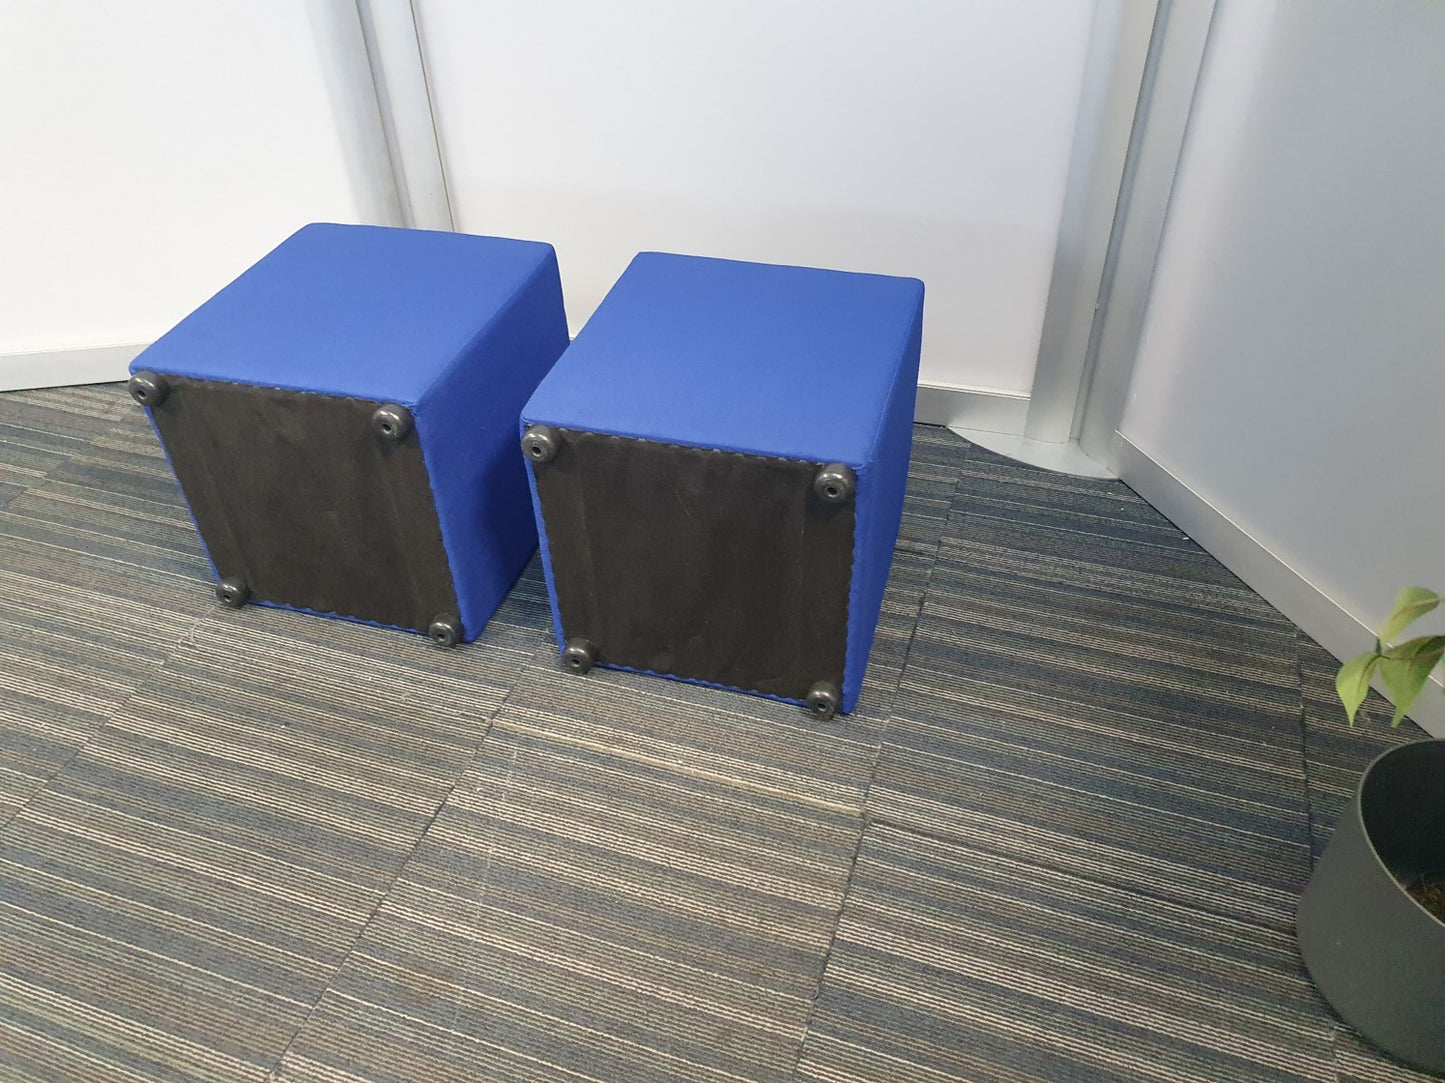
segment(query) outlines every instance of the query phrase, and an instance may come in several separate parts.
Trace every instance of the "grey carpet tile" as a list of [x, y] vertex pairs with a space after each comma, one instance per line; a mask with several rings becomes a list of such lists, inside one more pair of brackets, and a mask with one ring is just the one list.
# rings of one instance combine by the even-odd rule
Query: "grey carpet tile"
[[[759, 780], [720, 731], [701, 742], [683, 703], [671, 707], [636, 691], [630, 709], [651, 718], [655, 742], [643, 749], [630, 734], [616, 747], [584, 735], [564, 705], [543, 713], [536, 695], [599, 683], [533, 672], [501, 712], [490, 735], [356, 948], [289, 1049], [279, 1077], [286, 1080], [738, 1080], [785, 1080], [794, 1064], [861, 827], [858, 817]], [[609, 720], [615, 701], [604, 692], [594, 714]]]
[[[26, 579], [0, 568], [0, 825], [4, 824], [104, 723], [106, 719], [160, 660], [144, 658], [144, 646], [132, 653], [96, 643], [110, 633], [92, 633], [107, 618], [106, 607], [91, 598], [67, 596], [42, 581]], [[168, 615], [140, 613], [128, 606], [120, 625], [144, 626], [178, 636], [180, 624]], [[98, 623], [78, 626], [81, 634], [55, 624], [57, 612], [95, 611]]]
[[947, 626], [952, 643], [919, 663], [954, 672], [967, 681], [1023, 691], [1038, 690], [1167, 721], [1210, 724], [1248, 738], [1257, 738], [1261, 711], [1290, 724], [1297, 720], [1300, 701], [1293, 628], [1236, 611], [1207, 609], [1190, 603], [1196, 586], [1190, 578], [1156, 577], [1149, 595], [1130, 591], [1126, 575], [1113, 582], [1078, 583], [1044, 561], [1027, 571], [975, 548], [968, 539], [944, 538], [932, 576], [923, 613]]
[[116, 512], [138, 520], [151, 516], [167, 521], [178, 518], [190, 521], [181, 492], [154, 432], [143, 417], [128, 414], [90, 442], [85, 450], [74, 455], [51, 474], [51, 479], [79, 489], [91, 490], [92, 499], [102, 499]]
[[31, 796], [167, 658], [200, 618], [201, 599], [144, 599], [92, 586], [115, 569], [106, 562], [32, 541], [9, 531], [13, 522], [10, 511], [0, 513], [0, 824]]
[[38, 427], [89, 439], [117, 420], [139, 412], [139, 408], [128, 394], [124, 381], [88, 385], [55, 387], [0, 393], [0, 413], [10, 413], [17, 418], [24, 417], [40, 422]]
[[949, 530], [971, 559], [990, 561], [1017, 574], [1153, 600], [1180, 602], [1179, 585], [1189, 584], [1188, 601], [1203, 614], [1246, 620], [1292, 633], [1293, 625], [1120, 481], [1075, 478], [1016, 463], [976, 447], [971, 450], [961, 473]]
[[[1176, 617], [1214, 635], [1222, 647], [1236, 634], [1272, 638], [1279, 643], [1287, 642], [1294, 628], [1199, 550], [1129, 543], [1116, 545], [1099, 536], [1048, 528], [1026, 528], [970, 514], [950, 523], [940, 557], [962, 567], [981, 569], [1003, 586], [1013, 582], [1039, 596], [1058, 588], [1060, 617], [1071, 617], [1064, 607], [1075, 600], [1092, 604], [1089, 615], [1101, 614], [1124, 626], [1141, 613], [1156, 612], [1165, 617]], [[1141, 630], [1165, 647], [1172, 628], [1145, 625]], [[1282, 647], [1271, 654], [1284, 655]]]
[[[0, 546], [5, 550], [5, 568], [15, 575], [48, 582], [58, 591], [81, 592], [94, 599], [97, 609], [92, 619], [103, 625], [107, 610], [123, 615], [128, 606], [144, 606], [163, 612], [191, 614], [214, 603], [213, 574], [193, 537], [183, 542], [187, 550], [150, 550], [96, 526], [93, 520], [82, 526], [77, 519], [83, 512], [71, 506], [77, 521], [49, 521], [50, 515], [63, 516], [68, 512], [47, 483], [20, 496], [0, 517]], [[56, 613], [57, 627], [69, 618], [66, 612]]]
[[128, 414], [105, 433], [92, 440], [84, 451], [73, 456], [50, 476], [107, 493], [121, 502], [129, 501], [132, 507], [167, 506], [186, 512], [178, 484], [154, 432], [143, 415]]
[[[1184, 771], [1168, 779], [1158, 768], [1145, 772], [1098, 762], [1064, 765], [1062, 745], [1056, 742], [1035, 753], [1028, 744], [1032, 730], [1008, 739], [971, 727], [901, 720], [892, 726], [867, 803], [870, 816], [1120, 886], [1131, 886], [1156, 897], [1283, 930], [1292, 927], [1294, 904], [1308, 874], [1309, 853], [1303, 814], [1303, 779], [1292, 780], [1289, 787], [1299, 792], [1295, 822], [1288, 821], [1288, 807], [1263, 788], [1259, 801], [1242, 788], [1209, 790]], [[1240, 770], [1268, 782], [1272, 768], [1242, 760]], [[1122, 755], [1125, 744], [1099, 727], [1100, 741]]]
[[[1054, 560], [1037, 559], [1025, 570], [971, 543], [968, 515], [954, 519], [940, 549], [867, 805], [872, 816], [1128, 886], [1136, 883], [1163, 897], [1284, 928], [1291, 923], [1294, 895], [1309, 874], [1305, 784], [1299, 749], [1299, 698], [1293, 631], [1276, 620], [1253, 621], [1244, 605], [1191, 608], [1196, 576], [1155, 574], [1153, 597], [1131, 595], [1126, 574], [1100, 573], [1083, 584]], [[1078, 545], [1065, 539], [1061, 553], [1079, 563]]]
[[38, 391], [0, 393], [0, 501], [8, 489], [22, 490], [36, 484], [71, 455], [84, 449], [89, 441], [114, 425], [120, 416], [119, 407], [130, 399], [113, 387], [45, 389]]
[[176, 607], [211, 598], [214, 575], [192, 524], [181, 508], [133, 508], [114, 496], [51, 478], [12, 501], [2, 528], [8, 545], [34, 557], [27, 565], [53, 567], [56, 575], [69, 583], [120, 598], [141, 598]]
[[853, 719], [886, 720], [889, 716], [931, 574], [950, 509], [958, 470], [970, 447], [947, 429], [916, 426], [902, 521], [860, 697]]
[[[892, 713], [905, 663], [912, 646], [918, 617], [934, 566], [934, 556], [911, 551], [901, 542], [894, 556], [857, 707], [848, 718], [837, 717], [836, 724], [884, 723]], [[942, 521], [932, 522], [935, 551], [937, 544], [937, 529]], [[928, 521], [914, 521], [913, 527], [919, 528]], [[905, 530], [910, 530], [909, 521], [905, 519]], [[922, 529], [914, 529], [915, 536], [922, 533]]]
[[1318, 860], [1333, 833], [1338, 817], [1351, 800], [1363, 771], [1375, 757], [1403, 742], [1426, 739], [1428, 735], [1407, 718], [1398, 729], [1390, 727], [1394, 707], [1376, 692], [1372, 691], [1358, 713], [1353, 728], [1349, 725], [1333, 684], [1340, 662], [1301, 631], [1298, 638], [1300, 679], [1303, 703], [1304, 751], [1309, 788], [1310, 823], [1314, 858]]
[[860, 812], [884, 724], [861, 713], [820, 721], [794, 705], [739, 693], [621, 671], [595, 669], [583, 678], [564, 672], [557, 666], [555, 650], [549, 642], [516, 687], [496, 725], [510, 731], [529, 734], [663, 768], [682, 770], [732, 786], [856, 814]]
[[1302, 970], [1291, 935], [982, 849], [876, 824], [865, 835], [797, 1074], [799, 1080], [894, 1081], [1159, 1080], [1163, 1081], [1334, 1080], [1333, 1024]]
[[[32, 443], [23, 443], [12, 437], [5, 437], [0, 432], [0, 473], [0, 486], [4, 486], [5, 499], [8, 503], [25, 490], [43, 481], [50, 471], [63, 462], [73, 451], [69, 448], [36, 446], [39, 441]], [[66, 444], [79, 446], [79, 441], [67, 440]]]
[[[81, 389], [75, 409], [93, 405], [102, 421], [89, 443], [72, 452], [0, 511], [0, 823], [4, 822], [93, 735], [102, 723], [181, 643], [209, 606], [209, 570], [169, 472], [147, 429], [148, 447], [130, 432], [135, 422], [106, 416], [110, 402], [130, 403], [112, 389]], [[13, 404], [22, 396], [0, 396], [0, 412], [26, 417]], [[67, 431], [82, 434], [86, 427], [78, 421]]]
[[[972, 516], [1015, 524], [1024, 528], [1035, 527], [1074, 536], [1076, 546], [1093, 536], [1099, 544], [1098, 554], [1109, 555], [1126, 552], [1130, 541], [1149, 547], [1175, 549], [1192, 554], [1200, 553], [1177, 527], [1118, 480], [1074, 477], [1023, 464], [979, 447], [973, 447], [962, 466], [952, 509], [955, 517]], [[1215, 576], [1229, 574], [1216, 566], [1212, 571]], [[1046, 533], [1043, 540], [1059, 537], [1054, 533]]]
[[418, 636], [256, 607], [208, 615], [0, 834], [0, 987], [8, 988], [8, 1037], [36, 1056], [50, 1044], [89, 1050], [148, 1079], [264, 1078], [342, 960], [482, 740], [491, 716], [543, 636], [532, 620], [540, 588], [535, 570], [479, 644], [443, 653]]
[[366, 914], [357, 912], [349, 923], [337, 898], [361, 894], [349, 886], [332, 888], [277, 861], [238, 861], [224, 846], [180, 830], [163, 831], [142, 819], [128, 820], [75, 797], [43, 794], [21, 811], [0, 840], [0, 1045], [6, 1063], [30, 1064], [40, 1079], [88, 1079], [101, 1064], [131, 1080], [262, 1079], [331, 973], [348, 932], [359, 927]]
[[184, 610], [210, 595], [213, 573], [173, 477], [152, 433], [129, 419], [116, 424], [10, 504], [3, 521], [4, 543], [12, 561], [21, 562], [63, 582], [121, 599], [137, 599]]
[[[1063, 478], [1009, 462], [940, 429], [916, 428], [904, 521], [858, 713], [823, 724], [788, 704], [621, 672], [569, 676], [558, 669], [544, 585], [535, 559], [478, 643], [443, 653], [416, 636], [263, 607], [216, 608], [209, 565], [153, 432], [118, 385], [0, 396], [0, 1079], [30, 1080], [787, 1079], [866, 1079], [1315, 1078], [1412, 1081], [1324, 1012], [1300, 973], [1287, 923], [1309, 859], [1370, 756], [1396, 739], [1371, 704], [1356, 730], [1345, 729], [1329, 690], [1333, 662], [1121, 484]], [[846, 889], [867, 813], [875, 816], [851, 892]]]
[[970, 451], [970, 445], [961, 437], [946, 428], [934, 426], [915, 426], [911, 450], [908, 488], [905, 501], [905, 512], [918, 519], [947, 519], [952, 510], [959, 474]]

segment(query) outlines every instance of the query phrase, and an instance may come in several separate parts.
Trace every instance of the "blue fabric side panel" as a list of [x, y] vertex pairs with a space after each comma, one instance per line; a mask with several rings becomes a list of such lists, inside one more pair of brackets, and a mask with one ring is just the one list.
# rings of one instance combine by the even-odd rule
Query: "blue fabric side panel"
[[558, 264], [553, 250], [547, 245], [545, 255], [484, 329], [468, 344], [417, 404], [416, 420], [457, 595], [465, 640], [475, 639], [514, 582], [538, 543], [529, 496], [527, 473], [517, 437], [517, 420], [525, 402], [568, 344]]
[[840, 709], [845, 713], [853, 711], [860, 694], [898, 534], [906, 490], [921, 347], [923, 292], [920, 284], [916, 311], [899, 355], [893, 383], [866, 465], [859, 471], [858, 504], [855, 532], [855, 567], [849, 603], [847, 645]]

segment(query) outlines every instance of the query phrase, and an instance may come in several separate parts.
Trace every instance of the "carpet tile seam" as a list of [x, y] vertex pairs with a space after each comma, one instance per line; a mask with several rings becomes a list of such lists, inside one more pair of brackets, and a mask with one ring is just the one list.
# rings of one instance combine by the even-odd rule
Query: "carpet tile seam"
[[[1160, 719], [1129, 712], [1112, 705], [1107, 712], [1119, 721], [1118, 725], [1090, 718], [1075, 720], [1067, 712], [1068, 708], [1078, 709], [1078, 700], [1061, 700], [1041, 693], [1012, 688], [1014, 699], [983, 698], [975, 694], [978, 689], [996, 688], [998, 683], [974, 678], [954, 678], [959, 686], [950, 698], [964, 708], [973, 708], [1013, 716], [1023, 722], [1054, 727], [1079, 726], [1083, 731], [1120, 740], [1152, 744], [1138, 729], [1130, 730], [1119, 727], [1131, 723], [1154, 728], [1143, 732], [1175, 733], [1188, 731], [1184, 724], [1176, 720]], [[1243, 746], [1240, 751], [1220, 758], [1225, 764], [1241, 760], [1243, 751], [1259, 748], [1261, 743], [1236, 733], [1220, 733], [1213, 735], [1219, 740]], [[937, 729], [940, 725], [923, 711], [894, 712], [894, 718], [924, 729]], [[918, 696], [938, 695], [928, 686], [912, 685], [907, 691]], [[1191, 747], [1179, 741], [1161, 742], [1163, 748], [1177, 753]], [[1275, 721], [1293, 721], [1294, 712], [1281, 713]], [[1028, 703], [1021, 703], [1018, 697], [1028, 695]], [[1045, 711], [1045, 706], [1056, 706], [1060, 709]]]
[[[980, 850], [999, 858], [1018, 858], [1016, 853], [989, 845], [978, 838], [961, 839], [944, 831], [930, 829], [915, 823], [870, 811], [869, 821], [893, 830], [951, 845], [961, 845]], [[1201, 904], [1190, 908], [1217, 919], [1245, 923], [1258, 930], [1269, 933], [1279, 933], [1280, 927], [1251, 916], [1247, 911], [1233, 912]], [[1119, 886], [1110, 881], [1054, 863], [1041, 856], [1026, 859], [1032, 863], [1053, 872], [1075, 876], [1106, 888]], [[1179, 900], [1149, 888], [1145, 883], [1130, 882], [1129, 890], [1153, 902], [1178, 906]], [[1279, 892], [1282, 901], [1287, 897]]]
[[[1218, 764], [1221, 770], [1249, 770], [1284, 781], [1301, 777], [1290, 767], [1260, 758], [1250, 759], [1240, 754], [1222, 755], [1218, 749], [1201, 749], [1177, 741], [1151, 740], [1149, 734], [1103, 725], [1030, 715], [1024, 717], [1026, 721], [1047, 724], [1055, 734], [1063, 730], [1077, 735], [1075, 745], [1082, 745], [1084, 738], [1091, 735], [1120, 742], [1139, 751], [1179, 757], [1195, 756]], [[944, 740], [955, 738], [983, 742], [1003, 748], [1019, 748], [1024, 737], [1037, 731], [1037, 726], [1015, 728], [1011, 732], [1020, 735], [1017, 743], [1011, 743], [1004, 737], [994, 737], [972, 730], [960, 730], [949, 726], [949, 721], [895, 714], [894, 721], [901, 721], [922, 737]], [[987, 706], [977, 700], [965, 700], [964, 705], [978, 707]], [[1065, 753], [1048, 753], [1066, 760]], [[1069, 747], [1061, 741], [1058, 747]], [[901, 747], [913, 748], [912, 744]]]
[[25, 801], [0, 822], [0, 841], [3, 841], [6, 831], [21, 811], [27, 807], [54, 782], [56, 778], [74, 762], [99, 736], [112, 719], [122, 711], [139, 690], [143, 681], [137, 683], [119, 703], [99, 721], [82, 742], [78, 743], [57, 767], [37, 786], [33, 787]]
[[287, 1054], [315, 1014], [318, 1007], [332, 987], [338, 974], [357, 950], [365, 934], [390, 896], [407, 865], [414, 857], [472, 763], [480, 753], [481, 747], [491, 735], [497, 715], [505, 705], [520, 679], [520, 670], [512, 688], [499, 702], [488, 717], [486, 728], [477, 742], [468, 761], [457, 773], [437, 804], [426, 824], [417, 835], [407, 855], [397, 863], [387, 887], [380, 891], [366, 918], [359, 923], [351, 941], [279, 1052], [268, 1072], [268, 1076], [276, 1076], [281, 1070]]
[[[858, 806], [842, 799], [830, 800], [795, 791], [782, 784], [768, 785], [753, 779], [730, 776], [720, 769], [708, 769], [702, 766], [674, 762], [667, 769], [678, 775], [771, 797], [784, 799], [835, 814], [851, 815], [858, 813]], [[657, 767], [664, 761], [641, 752], [608, 745], [600, 741], [587, 741], [575, 736], [564, 736], [548, 733], [541, 727], [523, 727], [502, 719], [499, 727], [505, 731], [545, 737], [569, 746], [611, 756], [642, 765]]]
[[[858, 860], [870, 820], [868, 800], [889, 735], [897, 700], [917, 636], [920, 621], [927, 599], [942, 542], [942, 535], [948, 520], [946, 515], [932, 549], [932, 555], [917, 604], [908, 643], [904, 650], [888, 717], [885, 721], [872, 760], [859, 811], [860, 827], [837, 908], [830, 926], [828, 943], [821, 960], [817, 981], [814, 987], [795, 1056], [788, 1072], [789, 1079], [796, 1079], [812, 1027], [813, 1017], [827, 977], [830, 963], [850, 894], [853, 889]], [[956, 499], [962, 480], [962, 466], [956, 473], [952, 500]], [[962, 461], [966, 462], [971, 445], [964, 443]]]
[[[950, 848], [988, 849], [974, 840], [963, 843], [956, 839], [945, 836], [934, 835], [905, 824], [886, 824], [888, 829], [903, 836], [933, 841]], [[1177, 909], [1197, 913], [1204, 917], [1220, 919], [1227, 923], [1241, 923], [1242, 919], [1235, 915], [1218, 914], [1206, 909], [1199, 909], [1185, 906], [1176, 900], [1157, 899]], [[1086, 882], [1091, 883], [1107, 891], [1120, 890], [1119, 886], [1098, 880], [1085, 874], [1076, 872], [1068, 874]], [[1147, 891], [1142, 890], [1135, 884], [1123, 889], [1133, 896], [1152, 897]], [[997, 855], [1011, 862], [1030, 863], [1005, 853]], [[1311, 1030], [1301, 1030], [1301, 1035], [1316, 1036]], [[911, 1061], [899, 1057], [900, 1062], [916, 1067]], [[1322, 1061], [1316, 1067], [1322, 1070], [1328, 1066]], [[1277, 931], [1264, 927], [1264, 932], [1273, 933]], [[951, 1076], [939, 1075], [939, 1078], [955, 1078]], [[1033, 864], [1048, 866], [1040, 861]], [[1322, 1020], [1316, 1019], [1316, 1025], [1320, 1024]], [[885, 821], [876, 820], [881, 826]], [[899, 993], [908, 991], [900, 988]], [[1327, 1025], [1330, 1020], [1323, 1020]], [[1316, 1076], [1311, 1078], [1324, 1078]]]
[[[1121, 806], [1155, 814], [1169, 822], [1179, 822], [1228, 832], [1243, 839], [1256, 838], [1264, 839], [1271, 838], [1254, 831], [1215, 822], [1199, 817], [1121, 797], [1111, 796], [1107, 800]], [[1000, 767], [969, 761], [960, 761], [953, 757], [920, 749], [909, 748], [910, 754], [952, 763], [963, 762], [981, 772], [992, 775], [1004, 775], [1026, 780], [1053, 790], [1077, 796], [1099, 798], [1100, 794], [1080, 787], [1027, 775]]]

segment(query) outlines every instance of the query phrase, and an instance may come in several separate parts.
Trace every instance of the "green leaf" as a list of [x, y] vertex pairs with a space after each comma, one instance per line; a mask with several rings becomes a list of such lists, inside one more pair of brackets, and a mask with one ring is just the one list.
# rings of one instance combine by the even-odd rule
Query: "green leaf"
[[1436, 662], [1445, 656], [1445, 635], [1425, 635], [1396, 645], [1383, 652], [1384, 656], [1405, 661], [1414, 661], [1433, 655]]
[[1336, 678], [1336, 690], [1346, 710], [1350, 725], [1354, 724], [1356, 712], [1368, 693], [1371, 678], [1381, 659], [1380, 655], [1373, 653], [1367, 653], [1355, 657], [1343, 664]]
[[1422, 636], [1394, 647], [1381, 659], [1380, 672], [1396, 708], [1391, 725], [1396, 728], [1400, 725], [1406, 713], [1418, 697], [1434, 668], [1445, 654], [1445, 636]]
[[1417, 587], [1408, 587], [1402, 589], [1396, 600], [1392, 611], [1379, 633], [1379, 639], [1387, 643], [1391, 642], [1408, 626], [1437, 607], [1441, 601], [1440, 597], [1432, 591]]

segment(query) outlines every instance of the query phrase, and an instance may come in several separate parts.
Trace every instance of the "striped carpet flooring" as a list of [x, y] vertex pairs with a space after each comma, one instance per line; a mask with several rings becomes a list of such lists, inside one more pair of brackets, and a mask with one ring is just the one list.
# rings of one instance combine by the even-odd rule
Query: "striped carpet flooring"
[[413, 636], [260, 608], [218, 609], [195, 533], [151, 432], [118, 385], [0, 395], [0, 1081], [694, 1081], [1419, 1080], [1339, 1025], [1309, 984], [1292, 941], [1292, 905], [1365, 763], [1389, 743], [1423, 735], [1389, 730], [1379, 701], [1348, 731], [1332, 693], [1333, 660], [1121, 484], [1061, 477], [1008, 462], [939, 429], [917, 429], [905, 520], [859, 711], [823, 724], [786, 705], [623, 673], [560, 674], [535, 561], [477, 644], [448, 654]]

